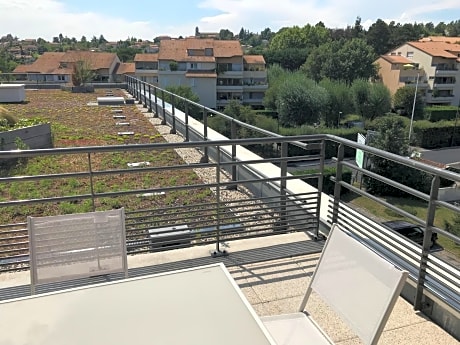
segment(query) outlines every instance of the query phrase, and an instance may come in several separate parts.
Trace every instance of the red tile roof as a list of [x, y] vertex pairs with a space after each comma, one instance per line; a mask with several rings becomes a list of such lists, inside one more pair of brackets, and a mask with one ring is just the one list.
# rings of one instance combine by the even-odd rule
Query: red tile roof
[[458, 54], [460, 54], [460, 44], [456, 44], [445, 42], [421, 42], [418, 41], [414, 42], [408, 42], [408, 44], [432, 56], [436, 57], [440, 57], [456, 59], [458, 58]]
[[395, 55], [382, 55], [381, 58], [382, 58], [393, 64], [411, 64], [414, 62], [403, 56]]
[[263, 55], [244, 55], [243, 57], [243, 61], [246, 63], [251, 64], [265, 64], [265, 61]]
[[134, 58], [134, 62], [154, 62], [158, 61], [158, 53], [137, 53]]
[[88, 62], [93, 70], [103, 69], [111, 67], [114, 61], [119, 59], [115, 53], [105, 53], [85, 51], [69, 51], [67, 52], [46, 52], [39, 57], [35, 62], [29, 65], [21, 65], [25, 67], [18, 67], [13, 71], [17, 73], [31, 73], [54, 74], [71, 74], [72, 70], [71, 66], [65, 66], [65, 64], [71, 64], [82, 60]]
[[421, 42], [440, 42], [455, 43], [459, 44], [460, 42], [460, 37], [455, 37], [437, 36], [428, 36], [430, 37], [426, 37], [419, 40]]
[[[160, 45], [159, 58], [161, 60], [186, 61], [190, 61], [191, 56], [188, 55], [188, 50], [204, 50], [207, 48], [212, 48], [214, 58], [222, 58], [226, 57], [228, 58], [236, 56], [242, 56], [243, 52], [239, 41], [233, 40], [219, 40], [209, 39], [188, 38], [184, 39], [162, 41]], [[205, 59], [209, 60], [209, 56], [204, 56], [204, 54], [198, 57], [194, 55], [193, 60], [194, 62], [196, 58], [201, 58], [201, 62]], [[196, 59], [198, 62], [200, 59]]]
[[110, 68], [114, 61], [114, 60], [118, 59], [117, 55], [114, 53], [101, 52], [81, 51], [67, 51], [63, 57], [62, 56], [61, 62], [66, 63], [73, 63], [79, 61], [86, 61], [90, 64], [92, 69], [96, 70]]
[[134, 74], [135, 72], [135, 63], [120, 63], [120, 64], [116, 73], [117, 74]]

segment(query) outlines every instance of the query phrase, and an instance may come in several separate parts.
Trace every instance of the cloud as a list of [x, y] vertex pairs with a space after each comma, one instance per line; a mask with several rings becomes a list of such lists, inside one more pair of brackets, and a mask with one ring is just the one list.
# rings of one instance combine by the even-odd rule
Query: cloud
[[0, 36], [10, 33], [21, 38], [42, 38], [49, 40], [61, 34], [79, 39], [84, 35], [89, 38], [103, 34], [106, 39], [114, 41], [131, 37], [150, 39], [160, 35], [183, 36], [192, 35], [196, 26], [202, 31], [214, 32], [223, 29], [228, 29], [237, 34], [242, 27], [253, 32], [260, 32], [267, 27], [276, 32], [282, 27], [303, 26], [309, 23], [313, 25], [321, 21], [329, 28], [344, 28], [348, 25], [353, 25], [357, 16], [362, 17], [362, 25], [366, 28], [380, 18], [388, 22], [392, 20], [402, 23], [411, 22], [437, 22], [440, 16], [444, 22], [460, 19], [460, 0], [408, 0], [404, 2], [393, 0], [387, 0], [384, 6], [376, 7], [375, 3], [367, 0], [249, 0], [176, 0], [173, 7], [167, 3], [158, 4], [152, 1], [141, 1], [143, 12], [126, 12], [127, 6], [113, 6], [114, 14], [108, 14], [108, 10], [96, 10], [96, 8], [104, 8], [98, 0], [93, 0], [93, 11], [85, 10], [86, 1], [36, 0], [0, 0], [0, 21], [2, 29]]
[[0, 0], [0, 21], [3, 28], [8, 28], [8, 32], [0, 34], [10, 33], [21, 38], [36, 38], [41, 37], [47, 40], [51, 40], [61, 33], [65, 36], [72, 37], [79, 39], [84, 35], [89, 38], [103, 34], [106, 39], [111, 40], [119, 40], [134, 36], [134, 33], [145, 38], [153, 38], [152, 29], [149, 22], [141, 21], [130, 22], [121, 18], [106, 16], [102, 14], [91, 12], [69, 12], [61, 2], [50, 0], [31, 1], [19, 0]]

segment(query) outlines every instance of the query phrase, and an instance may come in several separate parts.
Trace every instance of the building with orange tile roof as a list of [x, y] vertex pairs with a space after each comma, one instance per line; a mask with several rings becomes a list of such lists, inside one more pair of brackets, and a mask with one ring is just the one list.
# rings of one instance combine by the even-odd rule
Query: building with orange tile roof
[[184, 39], [162, 40], [157, 54], [137, 54], [135, 58], [136, 70], [136, 76], [145, 81], [150, 82], [163, 88], [170, 86], [185, 85], [190, 86], [193, 92], [199, 96], [201, 104], [211, 108], [220, 109], [224, 107], [232, 100], [236, 100], [243, 104], [261, 108], [265, 92], [268, 87], [265, 61], [261, 55], [254, 56], [244, 55], [240, 42], [236, 40], [220, 40], [204, 38], [189, 37]]
[[460, 44], [451, 42], [456, 42], [455, 38], [437, 38], [433, 37], [431, 40], [425, 39], [418, 41], [408, 42], [380, 57], [376, 62], [379, 66], [379, 75], [382, 81], [390, 90], [393, 95], [399, 88], [408, 85], [413, 86], [417, 86], [423, 93], [425, 105], [452, 105], [457, 106], [460, 102]]
[[39, 57], [36, 61], [31, 64], [17, 66], [13, 73], [18, 77], [26, 80], [40, 82], [47, 82], [66, 83], [71, 82], [71, 76], [76, 62], [81, 61], [85, 61], [90, 69], [94, 72], [95, 76], [94, 81], [105, 81], [112, 82], [115, 78], [115, 72], [118, 68], [120, 63], [118, 56], [114, 53], [104, 53], [88, 51], [68, 51], [66, 52], [46, 52]]

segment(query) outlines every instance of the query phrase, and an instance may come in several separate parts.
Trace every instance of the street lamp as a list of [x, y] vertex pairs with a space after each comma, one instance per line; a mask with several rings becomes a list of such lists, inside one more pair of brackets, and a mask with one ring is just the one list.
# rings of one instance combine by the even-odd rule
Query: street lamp
[[337, 126], [339, 129], [340, 125], [340, 121], [341, 119], [342, 113], [340, 110], [338, 114]]

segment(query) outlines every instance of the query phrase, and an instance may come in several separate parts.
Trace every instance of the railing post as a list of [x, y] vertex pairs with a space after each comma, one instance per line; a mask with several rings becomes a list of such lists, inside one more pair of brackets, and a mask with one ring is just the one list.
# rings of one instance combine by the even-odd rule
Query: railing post
[[171, 98], [172, 112], [172, 127], [170, 131], [170, 134], [176, 134], [176, 126], [175, 109], [175, 100], [176, 96], [173, 94], [171, 94]]
[[148, 84], [148, 91], [149, 99], [148, 97], [149, 103], [148, 112], [151, 113], [152, 111], [152, 106], [151, 91], [151, 86], [152, 85]]
[[[235, 184], [228, 185], [227, 189], [230, 190], [236, 190], [237, 188], [237, 183], [236, 185], [237, 177], [237, 168], [236, 164], [232, 164], [231, 169], [232, 171], [231, 176], [232, 182], [235, 182]], [[231, 140], [235, 140], [237, 136], [237, 130], [236, 123], [233, 118], [231, 121]], [[236, 162], [236, 145], [232, 143], [232, 147], [231, 158], [232, 162]]]
[[[208, 121], [207, 112], [206, 108], [203, 107], [203, 127], [204, 125], [203, 134], [203, 141], [207, 141], [208, 139]], [[201, 163], [208, 163], [209, 161], [208, 148], [206, 145], [204, 148], [204, 155], [201, 157], [200, 162]]]
[[161, 125], [165, 125], [167, 124], [166, 119], [165, 102], [165, 93], [163, 89], [161, 90], [162, 96], [162, 118]]
[[324, 176], [325, 154], [325, 149], [326, 145], [325, 140], [321, 140], [320, 158], [319, 169], [320, 176], [318, 177], [317, 198], [317, 202], [316, 213], [317, 219], [316, 230], [314, 236], [315, 240], [319, 238], [319, 232], [320, 216], [322, 193], [324, 181]]
[[221, 214], [220, 205], [221, 201], [220, 192], [221, 194], [220, 185], [220, 176], [221, 168], [220, 164], [221, 160], [221, 148], [218, 146], [216, 146], [217, 151], [216, 182], [216, 189], [215, 194], [216, 192], [216, 246], [215, 250], [211, 252], [211, 257], [219, 257], [229, 255], [226, 251], [220, 249], [221, 239], [220, 237], [221, 233]]
[[146, 84], [147, 83], [143, 82], [143, 95], [144, 97], [143, 108], [147, 108], [147, 104], [146, 91]]
[[341, 187], [340, 183], [342, 180], [342, 164], [344, 157], [344, 145], [341, 143], [338, 148], [337, 159], [337, 163], [335, 180], [334, 191], [334, 197], [332, 215], [332, 223], [337, 223], [338, 221], [339, 206], [340, 202]]
[[287, 175], [287, 168], [288, 148], [288, 142], [281, 142], [281, 152], [280, 175], [280, 188], [279, 186], [280, 197], [279, 218], [275, 225], [275, 231], [279, 231], [286, 232], [288, 229], [288, 225], [287, 221], [288, 217], [287, 210], [287, 193], [286, 191], [287, 183], [286, 179]]
[[427, 215], [423, 241], [422, 248], [422, 252], [420, 262], [414, 305], [414, 310], [421, 310], [423, 307], [423, 291], [425, 282], [426, 274], [426, 270], [428, 266], [428, 258], [430, 251], [432, 236], [432, 232], [431, 227], [434, 221], [436, 209], [436, 202], [438, 198], [439, 189], [440, 185], [440, 176], [434, 176], [432, 181], [430, 193], [430, 197], [427, 210]]
[[142, 81], [138, 80], [138, 104], [142, 104], [142, 99], [141, 88], [142, 90], [141, 82]]
[[96, 211], [95, 202], [94, 183], [93, 179], [93, 175], [91, 159], [91, 154], [89, 153], [87, 154], [88, 160], [88, 164], [90, 183], [90, 187], [92, 204], [92, 208], [93, 212]]
[[154, 97], [155, 107], [154, 118], [158, 118], [159, 117], [158, 112], [158, 100], [157, 91], [157, 87], [154, 87]]
[[185, 103], [185, 140], [183, 141], [188, 142], [189, 142], [190, 138], [189, 137], [189, 104], [187, 100]]

